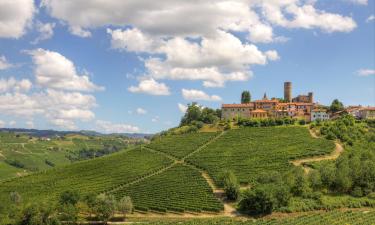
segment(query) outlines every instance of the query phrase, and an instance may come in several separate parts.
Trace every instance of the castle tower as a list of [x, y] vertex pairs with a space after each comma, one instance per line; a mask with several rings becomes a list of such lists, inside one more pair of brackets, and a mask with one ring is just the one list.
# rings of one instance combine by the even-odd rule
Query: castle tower
[[284, 82], [284, 100], [288, 101], [286, 102], [291, 102], [292, 100], [292, 83], [290, 82]]
[[266, 92], [265, 92], [262, 100], [268, 100], [268, 98]]
[[309, 99], [309, 103], [314, 103], [313, 94], [313, 92], [309, 92], [308, 95]]

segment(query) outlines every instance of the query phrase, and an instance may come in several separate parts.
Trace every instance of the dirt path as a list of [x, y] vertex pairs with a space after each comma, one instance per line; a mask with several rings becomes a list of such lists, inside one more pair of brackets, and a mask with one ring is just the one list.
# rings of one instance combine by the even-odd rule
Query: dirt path
[[[330, 154], [326, 155], [313, 157], [309, 158], [299, 159], [291, 161], [291, 163], [295, 166], [302, 166], [306, 174], [310, 172], [312, 168], [309, 167], [304, 165], [305, 163], [322, 161], [325, 160], [334, 160], [336, 159], [343, 153], [344, 149], [342, 145], [337, 141], [335, 143], [335, 147], [334, 151]], [[313, 130], [309, 129], [309, 131], [312, 137], [315, 138], [322, 138], [318, 136], [317, 136], [315, 132]]]

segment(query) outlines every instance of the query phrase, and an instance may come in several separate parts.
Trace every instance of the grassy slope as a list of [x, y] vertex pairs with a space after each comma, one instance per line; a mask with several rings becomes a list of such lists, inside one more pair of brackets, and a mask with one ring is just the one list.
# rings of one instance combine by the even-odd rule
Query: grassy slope
[[88, 193], [97, 193], [109, 190], [122, 184], [128, 183], [132, 181], [171, 164], [172, 162], [160, 154], [158, 154], [137, 148], [129, 151], [124, 151], [99, 158], [76, 163], [64, 167], [53, 169], [23, 177], [0, 183], [0, 202], [7, 202], [9, 197], [9, 193], [16, 190], [22, 197], [24, 201], [39, 200], [55, 198], [63, 191], [70, 189], [77, 190], [83, 194]]
[[[70, 164], [71, 162], [68, 158], [69, 154], [71, 156], [75, 154], [80, 150], [85, 148], [98, 150], [103, 148], [106, 143], [111, 142], [119, 146], [125, 146], [122, 142], [114, 139], [96, 137], [90, 141], [88, 136], [77, 136], [67, 135], [64, 140], [60, 139], [53, 139], [50, 141], [42, 141], [35, 138], [29, 139], [28, 135], [20, 135], [18, 138], [15, 134], [6, 132], [0, 132], [0, 181], [2, 180], [19, 176], [23, 171], [23, 174], [33, 172], [49, 169], [55, 166], [60, 166]], [[23, 168], [18, 168], [6, 163], [5, 160], [12, 161], [16, 161], [23, 165]], [[47, 161], [51, 164], [46, 163]]]
[[330, 153], [334, 148], [333, 142], [323, 139], [315, 139], [311, 137], [306, 127], [267, 127], [263, 128], [247, 128], [232, 130], [229, 131], [201, 151], [186, 159], [191, 163], [206, 170], [214, 179], [216, 183], [221, 172], [226, 169], [234, 171], [241, 183], [247, 183], [255, 178], [261, 172], [274, 171], [285, 171], [292, 167], [289, 162], [291, 159], [308, 157]]

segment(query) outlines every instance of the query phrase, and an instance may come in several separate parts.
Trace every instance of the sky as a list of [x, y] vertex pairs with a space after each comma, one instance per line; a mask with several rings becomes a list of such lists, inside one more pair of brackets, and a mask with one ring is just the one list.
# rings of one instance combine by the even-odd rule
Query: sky
[[265, 92], [270, 97], [283, 97], [283, 81], [292, 81], [294, 96], [312, 91], [317, 102], [328, 105], [336, 98], [346, 105], [375, 105], [375, 0], [336, 0], [332, 1], [314, 0], [165, 0], [161, 1], [147, 0], [74, 0], [0, 0], [0, 127], [66, 130], [93, 130], [105, 133], [120, 132], [130, 132], [155, 133], [178, 125], [188, 103], [195, 102], [205, 107], [220, 108], [222, 103], [239, 103], [242, 90], [250, 90], [253, 100], [261, 98]]

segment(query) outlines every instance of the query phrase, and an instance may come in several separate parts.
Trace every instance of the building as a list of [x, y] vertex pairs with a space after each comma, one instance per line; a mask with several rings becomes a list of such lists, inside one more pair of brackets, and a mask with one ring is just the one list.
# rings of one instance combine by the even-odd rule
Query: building
[[311, 121], [322, 120], [320, 121], [328, 120], [329, 118], [329, 114], [328, 116], [327, 110], [323, 109], [313, 109], [311, 112]]
[[313, 92], [309, 92], [308, 95], [299, 95], [291, 100], [293, 101], [291, 102], [298, 102], [309, 103], [313, 103], [314, 99], [313, 98]]
[[311, 114], [315, 104], [313, 102], [313, 94], [311, 91], [307, 96], [301, 95], [297, 96], [296, 98], [292, 98], [291, 92], [292, 88], [292, 82], [284, 82], [284, 98], [285, 102], [281, 102], [277, 98], [268, 99], [266, 92], [261, 100], [256, 100], [252, 102], [245, 104], [222, 104], [222, 119], [229, 120], [240, 118], [252, 118], [256, 119], [271, 118], [281, 118], [286, 117], [299, 119], [303, 119], [307, 121], [311, 121]]
[[361, 117], [360, 111], [363, 107], [359, 105], [360, 106], [350, 106], [346, 108], [346, 112], [350, 115], [351, 115], [357, 119], [360, 119]]
[[375, 107], [364, 107], [359, 110], [360, 119], [375, 119]]

